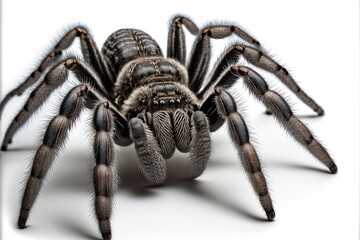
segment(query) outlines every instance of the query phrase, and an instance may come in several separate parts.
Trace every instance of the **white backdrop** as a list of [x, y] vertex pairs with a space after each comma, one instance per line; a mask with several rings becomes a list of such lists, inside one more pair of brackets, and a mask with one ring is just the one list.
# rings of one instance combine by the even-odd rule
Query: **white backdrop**
[[[236, 87], [241, 102], [266, 173], [277, 216], [275, 222], [268, 222], [229, 142], [224, 129], [213, 135], [213, 154], [208, 168], [202, 176], [195, 181], [185, 181], [181, 179], [185, 170], [186, 155], [177, 153], [169, 162], [169, 183], [163, 187], [149, 188], [137, 169], [133, 147], [123, 150], [121, 157], [121, 171], [124, 185], [116, 194], [112, 219], [113, 239], [240, 239], [358, 239], [359, 226], [359, 1], [268, 1], [264, 0], [246, 1], [168, 1], [39, 1], [3, 0], [1, 14], [1, 99], [35, 69], [35, 65], [52, 45], [52, 40], [67, 25], [80, 22], [89, 26], [99, 47], [109, 34], [118, 29], [131, 27], [144, 30], [157, 40], [165, 54], [166, 50], [168, 20], [174, 13], [188, 14], [200, 27], [211, 20], [226, 20], [240, 24], [252, 34], [283, 64], [288, 68], [302, 88], [325, 109], [325, 116], [318, 118], [310, 117], [314, 114], [271, 75], [260, 71], [272, 87], [284, 94], [291, 103], [294, 110], [328, 149], [340, 169], [337, 175], [328, 174], [328, 170], [288, 136], [271, 117], [263, 114], [264, 107], [249, 96], [240, 83]], [[51, 101], [15, 136], [7, 152], [1, 152], [1, 239], [100, 239], [92, 208], [91, 164], [94, 160], [89, 157], [89, 141], [83, 133], [88, 126], [89, 111], [85, 114], [70, 136], [67, 149], [57, 161], [34, 207], [26, 229], [20, 230], [16, 227], [22, 183], [37, 141], [49, 118], [56, 110], [57, 97], [53, 96]], [[1, 141], [7, 127], [25, 100], [24, 96], [15, 98], [6, 106], [1, 122]], [[213, 40], [215, 58], [229, 44], [228, 40]], [[189, 50], [194, 38], [187, 36]]]

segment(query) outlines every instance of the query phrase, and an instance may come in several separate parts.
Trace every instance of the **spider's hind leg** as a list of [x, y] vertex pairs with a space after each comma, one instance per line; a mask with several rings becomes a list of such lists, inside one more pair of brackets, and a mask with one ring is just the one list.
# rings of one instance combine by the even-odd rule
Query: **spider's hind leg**
[[260, 161], [254, 148], [250, 142], [248, 129], [243, 119], [237, 109], [236, 103], [231, 95], [226, 91], [222, 89], [215, 89], [216, 103], [218, 109], [221, 114], [227, 121], [231, 138], [237, 150], [243, 166], [248, 176], [253, 187], [259, 198], [259, 200], [269, 220], [273, 220], [275, 217], [275, 211], [274, 211], [271, 198], [269, 194], [265, 177], [261, 169]]

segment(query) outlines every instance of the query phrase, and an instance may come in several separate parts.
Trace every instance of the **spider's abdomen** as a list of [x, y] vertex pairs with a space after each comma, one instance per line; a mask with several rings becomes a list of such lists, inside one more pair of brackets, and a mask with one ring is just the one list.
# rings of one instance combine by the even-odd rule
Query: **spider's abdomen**
[[117, 31], [110, 35], [104, 44], [102, 48], [102, 52], [105, 59], [114, 75], [117, 75], [124, 65], [130, 61], [140, 57], [163, 56], [160, 48], [156, 41], [143, 31], [135, 29], [122, 29]]

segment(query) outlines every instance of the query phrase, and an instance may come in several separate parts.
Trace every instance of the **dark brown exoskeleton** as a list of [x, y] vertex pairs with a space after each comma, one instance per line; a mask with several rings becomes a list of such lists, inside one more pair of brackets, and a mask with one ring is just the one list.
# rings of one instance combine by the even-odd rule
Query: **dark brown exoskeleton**
[[[258, 98], [291, 135], [335, 174], [338, 168], [322, 145], [316, 140], [308, 129], [292, 112], [286, 101], [277, 93], [269, 89], [267, 84], [261, 76], [249, 67], [236, 65], [238, 58], [242, 57], [251, 64], [270, 72], [276, 76], [307, 105], [320, 115], [324, 112], [295, 82], [288, 71], [263, 52], [259, 42], [235, 25], [209, 25], [200, 30], [189, 18], [177, 16], [171, 20], [168, 39], [167, 58], [164, 57], [158, 44], [147, 34], [140, 30], [124, 29], [114, 32], [106, 41], [100, 53], [87, 29], [81, 26], [70, 29], [58, 42], [51, 53], [44, 59], [36, 70], [17, 88], [12, 91], [5, 97], [0, 106], [0, 112], [14, 95], [20, 95], [44, 74], [44, 79], [32, 92], [26, 103], [7, 129], [1, 149], [6, 150], [16, 132], [42, 104], [54, 90], [61, 86], [67, 79], [70, 70], [82, 84], [73, 88], [64, 98], [59, 110], [59, 114], [52, 119], [47, 128], [43, 140], [34, 157], [33, 164], [24, 193], [18, 222], [19, 228], [24, 228], [32, 206], [41, 188], [43, 180], [55, 157], [63, 145], [69, 130], [84, 108], [93, 109], [94, 151], [96, 165], [94, 172], [95, 210], [103, 239], [111, 239], [110, 217], [111, 200], [116, 182], [116, 178], [111, 169], [119, 159], [115, 157], [114, 145], [126, 146], [134, 143], [138, 158], [139, 167], [147, 180], [155, 184], [162, 184], [166, 179], [166, 159], [171, 157], [176, 149], [189, 153], [188, 170], [190, 178], [196, 178], [202, 174], [210, 157], [211, 149], [210, 132], [216, 131], [227, 121], [230, 135], [261, 204], [269, 220], [273, 220], [275, 215], [265, 178], [262, 172], [257, 153], [251, 143], [247, 127], [237, 108], [237, 104], [233, 97], [227, 90], [240, 79], [253, 95]], [[224, 52], [209, 73], [210, 52], [210, 39], [224, 38], [234, 34], [250, 44], [234, 44]], [[80, 39], [84, 62], [80, 61], [75, 57], [62, 58], [63, 51], [71, 45], [76, 37]], [[185, 39], [183, 25], [196, 37], [190, 56], [186, 61]]]

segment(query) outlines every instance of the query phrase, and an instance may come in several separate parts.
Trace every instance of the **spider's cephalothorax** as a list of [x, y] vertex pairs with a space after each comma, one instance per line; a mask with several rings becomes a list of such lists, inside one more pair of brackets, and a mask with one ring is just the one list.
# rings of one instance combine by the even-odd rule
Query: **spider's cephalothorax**
[[[96, 165], [94, 172], [95, 210], [101, 233], [104, 239], [111, 239], [110, 215], [111, 211], [111, 200], [117, 180], [111, 169], [117, 159], [114, 152], [115, 145], [126, 146], [134, 143], [139, 166], [147, 180], [155, 184], [162, 184], [166, 179], [166, 159], [171, 157], [176, 149], [189, 153], [188, 168], [189, 177], [196, 178], [202, 174], [210, 157], [211, 147], [210, 132], [214, 132], [227, 122], [231, 138], [237, 150], [243, 166], [269, 220], [273, 220], [275, 215], [264, 175], [256, 152], [251, 143], [248, 130], [233, 97], [227, 90], [240, 79], [253, 95], [258, 98], [291, 135], [335, 174], [337, 167], [327, 152], [302, 122], [294, 116], [287, 102], [278, 94], [270, 89], [264, 79], [249, 67], [235, 65], [241, 56], [249, 63], [272, 73], [279, 79], [300, 99], [321, 116], [324, 111], [296, 83], [287, 70], [263, 52], [259, 42], [235, 25], [210, 24], [200, 30], [190, 19], [182, 16], [175, 16], [170, 23], [166, 59], [162, 54], [160, 47], [151, 37], [142, 31], [133, 29], [122, 29], [109, 36], [100, 53], [86, 27], [80, 26], [70, 29], [58, 42], [52, 51], [44, 59], [35, 71], [18, 87], [6, 95], [0, 105], [0, 114], [8, 101], [15, 95], [20, 95], [44, 74], [44, 78], [32, 92], [26, 103], [7, 129], [1, 149], [6, 150], [16, 132], [42, 104], [54, 90], [61, 86], [67, 79], [69, 71], [73, 72], [82, 84], [73, 88], [65, 97], [59, 109], [59, 114], [52, 119], [47, 128], [43, 140], [34, 157], [33, 164], [23, 196], [18, 223], [19, 228], [24, 228], [34, 202], [41, 188], [44, 179], [56, 155], [63, 145], [69, 130], [84, 108], [92, 109], [93, 113], [94, 144], [93, 148]], [[210, 39], [224, 38], [233, 34], [246, 41], [249, 45], [237, 43], [226, 49], [210, 72], [209, 69], [211, 52]], [[69, 47], [78, 36], [85, 63], [74, 57], [61, 58], [63, 51]], [[190, 56], [186, 59], [185, 39], [183, 25], [196, 37]]]

